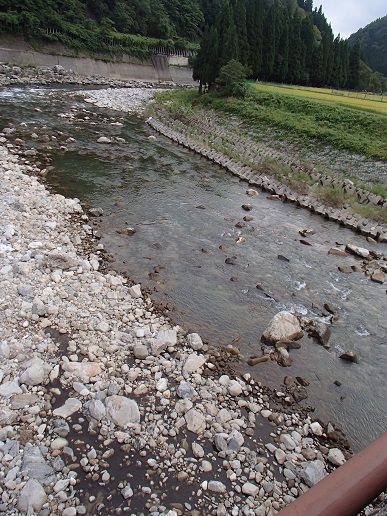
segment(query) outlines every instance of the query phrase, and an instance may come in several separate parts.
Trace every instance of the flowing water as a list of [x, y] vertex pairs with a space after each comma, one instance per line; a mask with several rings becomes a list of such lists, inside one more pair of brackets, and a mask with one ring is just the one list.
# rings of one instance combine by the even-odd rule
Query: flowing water
[[[31, 133], [57, 135], [49, 144], [54, 169], [46, 178], [57, 191], [104, 210], [101, 223], [102, 241], [114, 258], [113, 267], [153, 289], [155, 301], [173, 305], [170, 315], [175, 322], [192, 331], [196, 331], [212, 345], [236, 343], [245, 357], [261, 354], [260, 337], [271, 318], [280, 310], [287, 310], [327, 322], [329, 314], [323, 308], [325, 303], [333, 306], [340, 318], [331, 324], [330, 350], [325, 349], [307, 336], [301, 340], [301, 348], [291, 351], [293, 365], [286, 369], [271, 361], [251, 367], [244, 363], [239, 366], [240, 372], [248, 372], [268, 386], [280, 390], [284, 375], [301, 376], [310, 382], [308, 404], [316, 407], [315, 416], [332, 421], [346, 433], [354, 450], [359, 450], [387, 429], [387, 402], [385, 382], [387, 351], [386, 285], [374, 284], [362, 273], [345, 274], [338, 271], [338, 266], [358, 263], [356, 258], [329, 255], [328, 250], [338, 244], [350, 243], [387, 253], [385, 244], [370, 244], [361, 236], [292, 205], [267, 199], [264, 191], [256, 196], [247, 196], [248, 183], [241, 181], [210, 162], [158, 135], [155, 141], [147, 139], [152, 132], [141, 119], [93, 107], [78, 98], [62, 98], [60, 93], [42, 89], [13, 89], [0, 92], [2, 125], [26, 123], [25, 140]], [[342, 350], [355, 350], [359, 357], [359, 364], [346, 363], [338, 358]], [[299, 230], [312, 228], [316, 233], [308, 239], [314, 244], [309, 246], [301, 244]], [[122, 137], [126, 143], [96, 144], [100, 135]], [[240, 228], [236, 227], [246, 214], [254, 219]], [[118, 232], [132, 226], [136, 231], [132, 237]], [[55, 141], [75, 138], [61, 148]], [[248, 213], [241, 208], [246, 202], [253, 206]], [[44, 144], [38, 139], [30, 142], [38, 148]], [[234, 265], [225, 263], [226, 258], [233, 258]]]

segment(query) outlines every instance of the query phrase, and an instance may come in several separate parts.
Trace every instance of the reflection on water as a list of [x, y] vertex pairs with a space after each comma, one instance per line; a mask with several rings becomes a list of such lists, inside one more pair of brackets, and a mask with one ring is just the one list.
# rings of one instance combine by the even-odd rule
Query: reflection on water
[[[260, 352], [260, 336], [274, 314], [284, 309], [328, 322], [328, 314], [323, 307], [325, 302], [335, 308], [340, 318], [332, 325], [331, 350], [327, 350], [307, 338], [301, 339], [302, 349], [292, 351], [293, 366], [283, 369], [271, 361], [254, 367], [240, 366], [271, 387], [280, 388], [284, 375], [301, 376], [310, 381], [308, 403], [316, 406], [318, 416], [332, 420], [347, 433], [355, 449], [365, 445], [386, 430], [387, 402], [384, 385], [384, 372], [387, 366], [386, 341], [387, 331], [385, 286], [373, 283], [361, 273], [341, 274], [337, 266], [355, 263], [356, 258], [327, 255], [330, 247], [349, 242], [365, 247], [371, 247], [362, 237], [289, 204], [268, 200], [262, 191], [259, 196], [247, 197], [248, 184], [238, 180], [209, 162], [159, 136], [156, 141], [148, 140], [149, 130], [141, 120], [93, 108], [78, 101], [63, 101], [45, 106], [41, 92], [20, 92], [11, 96], [1, 95], [3, 118], [15, 110], [15, 102], [24, 105], [17, 108], [17, 118], [37, 125], [34, 109], [38, 104], [42, 110], [39, 124], [49, 130], [63, 130], [76, 141], [67, 145], [68, 151], [54, 155], [55, 170], [47, 179], [59, 190], [105, 210], [102, 220], [103, 242], [115, 258], [114, 268], [129, 274], [151, 288], [157, 301], [166, 301], [177, 307], [172, 313], [173, 319], [185, 328], [198, 332], [213, 344], [229, 344], [235, 339], [246, 358]], [[341, 350], [356, 350], [360, 358], [360, 364], [350, 364], [337, 359]], [[123, 138], [127, 142], [104, 145], [94, 143], [100, 135]], [[301, 245], [299, 230], [312, 227], [316, 234], [308, 238], [314, 245]], [[252, 204], [251, 221], [242, 221], [246, 213], [241, 206], [246, 203]], [[130, 226], [137, 230], [133, 236], [118, 234], [118, 230]], [[56, 114], [69, 111], [72, 106], [74, 120], [59, 118]], [[225, 263], [226, 258], [233, 258], [234, 265]], [[110, 124], [118, 119], [122, 122], [122, 126]], [[381, 245], [373, 245], [379, 250], [386, 251]], [[339, 379], [341, 388], [333, 383]]]

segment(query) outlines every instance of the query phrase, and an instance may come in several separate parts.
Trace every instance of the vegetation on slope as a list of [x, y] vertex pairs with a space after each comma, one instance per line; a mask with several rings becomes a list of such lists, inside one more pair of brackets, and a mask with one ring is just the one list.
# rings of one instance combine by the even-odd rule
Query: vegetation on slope
[[360, 42], [362, 57], [367, 64], [374, 70], [387, 77], [387, 15], [374, 21], [350, 36], [348, 41], [350, 46], [353, 46], [356, 42]]

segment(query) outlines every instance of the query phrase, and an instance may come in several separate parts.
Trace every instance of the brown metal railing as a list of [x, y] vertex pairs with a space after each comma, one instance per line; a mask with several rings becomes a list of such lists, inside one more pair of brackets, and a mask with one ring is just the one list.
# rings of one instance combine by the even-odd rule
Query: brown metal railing
[[361, 510], [375, 499], [387, 486], [387, 432], [326, 477], [296, 500], [279, 512], [279, 516], [357, 516]]

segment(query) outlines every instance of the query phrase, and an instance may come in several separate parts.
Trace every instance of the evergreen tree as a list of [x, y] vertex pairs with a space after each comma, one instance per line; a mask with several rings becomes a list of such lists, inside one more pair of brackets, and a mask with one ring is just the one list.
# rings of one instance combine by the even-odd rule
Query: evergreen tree
[[238, 37], [234, 19], [234, 14], [230, 2], [227, 0], [223, 6], [219, 14], [216, 25], [219, 37], [219, 43], [218, 47], [219, 51], [219, 69], [233, 59], [238, 60], [239, 54]]
[[273, 70], [272, 79], [277, 82], [284, 82], [288, 72], [289, 48], [289, 11], [283, 5], [278, 3], [278, 9], [276, 29], [276, 49], [274, 66]]
[[269, 80], [273, 73], [276, 51], [276, 10], [274, 2], [269, 9], [264, 20], [264, 36], [263, 59], [263, 64], [262, 69], [263, 77], [267, 80]]
[[349, 65], [347, 86], [351, 89], [355, 89], [359, 87], [360, 73], [360, 42], [356, 40], [356, 42], [350, 51], [349, 56]]
[[259, 77], [261, 71], [262, 65], [263, 35], [263, 0], [248, 0], [247, 7], [247, 18], [246, 22], [247, 30], [247, 37], [249, 45], [249, 51], [247, 63], [251, 71], [251, 76], [255, 78]]
[[246, 0], [231, 0], [231, 5], [233, 10], [235, 29], [236, 27], [238, 46], [238, 61], [246, 66], [248, 61], [249, 47], [247, 35], [246, 5]]
[[301, 28], [301, 21], [300, 16], [298, 12], [296, 12], [293, 18], [292, 23], [290, 28], [289, 41], [289, 62], [288, 69], [287, 82], [292, 83], [297, 83], [301, 80], [302, 74], [302, 51]]
[[219, 71], [219, 60], [218, 56], [219, 52], [219, 39], [216, 27], [212, 27], [206, 30], [201, 42], [201, 46], [195, 58], [193, 68], [193, 78], [195, 81], [199, 81], [199, 93], [201, 94], [204, 88], [212, 89]]

